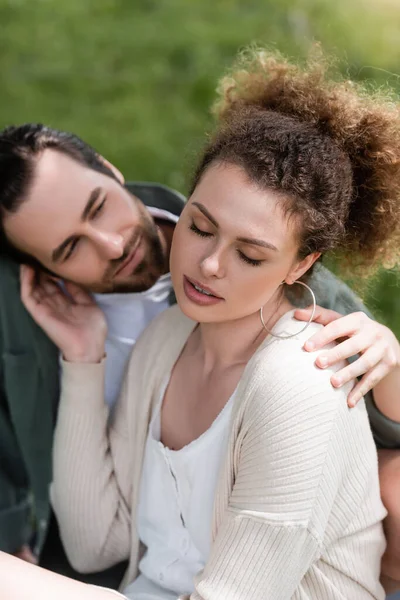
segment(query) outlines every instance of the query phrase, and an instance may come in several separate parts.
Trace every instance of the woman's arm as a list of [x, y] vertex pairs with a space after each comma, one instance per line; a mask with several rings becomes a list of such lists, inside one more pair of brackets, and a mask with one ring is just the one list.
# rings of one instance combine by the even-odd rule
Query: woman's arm
[[[292, 349], [286, 340], [276, 363], [275, 352], [267, 373], [248, 372], [249, 386], [258, 388], [247, 399], [249, 408], [240, 421], [239, 446], [234, 453], [234, 487], [229, 499], [225, 490], [227, 505], [216, 506], [217, 514], [223, 514], [209, 560], [196, 582], [196, 591], [191, 595], [192, 600], [227, 598], [231, 600], [286, 600], [292, 597], [310, 568], [350, 524], [354, 518], [354, 506], [362, 506], [366, 490], [372, 483], [367, 474], [376, 464], [375, 450], [366, 419], [361, 406], [355, 411], [348, 411], [346, 400], [347, 390], [336, 390], [331, 387], [328, 374], [313, 367], [314, 357], [303, 352], [297, 362], [281, 368]], [[369, 538], [368, 560], [365, 569], [372, 580], [371, 572], [377, 574], [373, 585], [379, 588], [378, 573], [383, 541], [381, 530], [377, 525], [377, 532]], [[339, 582], [352, 598], [360, 590], [355, 573], [355, 582], [349, 577]], [[366, 435], [368, 449], [359, 456], [360, 430]], [[376, 492], [374, 498], [381, 516], [383, 512], [379, 499], [379, 487], [376, 473]], [[340, 491], [347, 501], [335, 508], [339, 491], [345, 483], [346, 489]], [[356, 460], [359, 473], [356, 482], [350, 474]], [[358, 552], [349, 540], [349, 553]], [[352, 439], [357, 451], [353, 453]]]
[[51, 499], [58, 518], [62, 540], [71, 563], [77, 570], [83, 572], [99, 571], [130, 557], [130, 492], [132, 453], [129, 449], [127, 402], [123, 391], [119, 401], [114, 426], [108, 427], [109, 412], [104, 400], [104, 350], [107, 328], [104, 315], [87, 292], [72, 283], [65, 283], [65, 290], [44, 274], [38, 283], [33, 270], [26, 266], [21, 268], [21, 299], [31, 315], [58, 347], [64, 359], [62, 368], [60, 405], [54, 440], [53, 461], [53, 483], [51, 491]]
[[87, 585], [61, 576], [29, 564], [4, 553], [0, 553], [0, 586], [2, 598], [9, 600], [31, 600], [35, 598], [42, 600], [88, 600], [116, 600], [124, 597], [116, 592]]
[[127, 402], [124, 385], [117, 405], [115, 423], [109, 428], [109, 411], [104, 399], [104, 361], [98, 364], [69, 363], [64, 361], [62, 366], [61, 395], [53, 449], [53, 482], [51, 488], [51, 500], [59, 523], [61, 536], [68, 557], [73, 567], [80, 572], [100, 571], [130, 557], [131, 486], [133, 466], [128, 433]]

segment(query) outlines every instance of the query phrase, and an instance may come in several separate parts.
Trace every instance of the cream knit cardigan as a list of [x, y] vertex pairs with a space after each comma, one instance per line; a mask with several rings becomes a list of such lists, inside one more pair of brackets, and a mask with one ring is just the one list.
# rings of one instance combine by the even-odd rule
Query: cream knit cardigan
[[[195, 590], [189, 598], [196, 600], [383, 599], [385, 594], [379, 583], [380, 561], [385, 545], [381, 524], [385, 511], [380, 499], [376, 451], [363, 401], [349, 411], [346, 401], [347, 390], [334, 390], [329, 382], [331, 370], [318, 370], [314, 364], [316, 355], [302, 351], [302, 344], [320, 326], [313, 324], [306, 332], [288, 340], [268, 337], [249, 362], [238, 384], [226, 457], [220, 473], [215, 500], [212, 528], [213, 542], [210, 557], [204, 569], [195, 579]], [[104, 364], [64, 364], [60, 406], [54, 446], [54, 478], [51, 495], [67, 554], [73, 566], [82, 572], [99, 571], [129, 557], [129, 566], [121, 590], [137, 576], [141, 551], [135, 521], [145, 442], [153, 403], [159, 395], [162, 382], [173, 367], [194, 325], [176, 306], [163, 313], [152, 322], [134, 348], [112, 425], [108, 427], [108, 413], [103, 390]], [[295, 332], [302, 326], [288, 313], [279, 323], [280, 330]]]

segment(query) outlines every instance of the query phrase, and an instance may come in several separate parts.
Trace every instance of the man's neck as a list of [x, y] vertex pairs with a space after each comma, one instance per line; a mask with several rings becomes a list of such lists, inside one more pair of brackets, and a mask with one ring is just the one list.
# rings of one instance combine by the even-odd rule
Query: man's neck
[[169, 272], [169, 259], [172, 242], [172, 239], [175, 227], [175, 223], [164, 219], [155, 218], [155, 222], [158, 228], [160, 233], [160, 237], [164, 252], [164, 256], [166, 257], [164, 274], [165, 273]]

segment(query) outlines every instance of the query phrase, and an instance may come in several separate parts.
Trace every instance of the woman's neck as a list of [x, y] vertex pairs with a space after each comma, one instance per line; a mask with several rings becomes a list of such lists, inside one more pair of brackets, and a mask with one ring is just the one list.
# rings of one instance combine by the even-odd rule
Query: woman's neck
[[[216, 369], [222, 369], [242, 363], [247, 363], [258, 348], [269, 334], [262, 325], [258, 312], [244, 318], [220, 323], [201, 323], [195, 332], [193, 351], [201, 355], [205, 371], [209, 372]], [[269, 310], [264, 309], [263, 315], [269, 329], [273, 327], [282, 316], [293, 308], [287, 299], [282, 299], [279, 305]]]

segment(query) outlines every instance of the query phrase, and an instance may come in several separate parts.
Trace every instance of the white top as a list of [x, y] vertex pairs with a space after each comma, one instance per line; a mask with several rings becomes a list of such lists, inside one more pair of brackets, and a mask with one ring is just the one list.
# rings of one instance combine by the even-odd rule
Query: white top
[[[95, 294], [94, 298], [97, 304], [103, 311], [107, 320], [108, 332], [105, 347], [106, 353], [105, 390], [105, 399], [109, 407], [112, 409], [118, 397], [126, 365], [133, 347], [141, 333], [153, 318], [169, 306], [169, 298], [172, 288], [171, 278], [169, 272], [159, 278], [157, 282], [149, 289], [140, 293], [123, 293]], [[152, 217], [161, 218], [176, 223], [179, 218], [170, 212], [152, 207], [147, 207]]]
[[[321, 370], [314, 365], [318, 354], [302, 351], [303, 343], [322, 326], [313, 323], [299, 335], [299, 323], [288, 312], [273, 329], [276, 334], [297, 334], [286, 340], [268, 337], [247, 364], [235, 393], [229, 437], [216, 488], [212, 524], [212, 547], [204, 569], [195, 578], [191, 600], [344, 600], [385, 600], [384, 590], [379, 583], [380, 564], [385, 545], [381, 521], [387, 515], [380, 498], [377, 456], [363, 400], [352, 410], [346, 404], [352, 382], [342, 388], [332, 388], [330, 377], [341, 365]], [[129, 565], [121, 589], [125, 589], [138, 575], [138, 565], [143, 555], [136, 525], [144, 455], [153, 406], [160, 396], [162, 387], [196, 324], [185, 317], [176, 305], [156, 317], [142, 335], [126, 371], [126, 378], [111, 427], [103, 394], [104, 364], [63, 363], [62, 389], [53, 453], [54, 468], [51, 495], [66, 552], [74, 568], [87, 572], [104, 569], [129, 557]]]
[[191, 593], [194, 589], [194, 576], [204, 567], [209, 555], [212, 538], [211, 532], [213, 508], [216, 486], [222, 460], [225, 454], [230, 425], [234, 393], [209, 429], [198, 438], [178, 451], [170, 450], [161, 443], [161, 406], [167, 384], [163, 386], [159, 402], [149, 426], [140, 489], [140, 495], [137, 517], [137, 527], [140, 540], [147, 549], [139, 565], [141, 575], [124, 592], [131, 600], [175, 600], [179, 594]]

